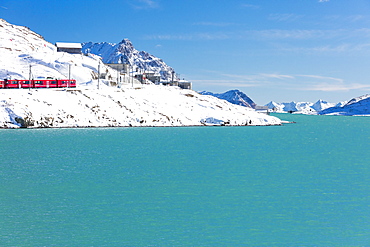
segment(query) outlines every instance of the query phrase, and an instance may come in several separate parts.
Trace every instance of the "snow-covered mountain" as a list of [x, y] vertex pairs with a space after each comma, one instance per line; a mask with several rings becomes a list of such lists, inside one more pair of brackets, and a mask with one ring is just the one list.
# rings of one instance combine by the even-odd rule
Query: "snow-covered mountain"
[[63, 52], [57, 52], [57, 48], [52, 44], [48, 42], [40, 35], [30, 30], [29, 28], [10, 24], [4, 20], [0, 18], [0, 79], [24, 79], [45, 77], [60, 78], [74, 78], [79, 85], [89, 85], [97, 83], [96, 77], [100, 63], [101, 70], [108, 71], [114, 75], [116, 74], [112, 69], [102, 64], [100, 59], [97, 55], [92, 55], [87, 56], [79, 54], [71, 54]]
[[[222, 125], [278, 125], [282, 123], [278, 118], [258, 113], [252, 109], [235, 105], [211, 96], [201, 95], [191, 90], [183, 90], [177, 87], [149, 85], [143, 84], [128, 77], [120, 83], [120, 88], [114, 87], [109, 87], [107, 81], [95, 78], [99, 67], [109, 73], [110, 68], [103, 65], [99, 57], [95, 55], [70, 54], [63, 52], [58, 52], [54, 45], [44, 40], [42, 36], [25, 27], [10, 24], [4, 20], [0, 18], [0, 78], [23, 79], [42, 77], [68, 78], [69, 74], [78, 82], [77, 88], [71, 89], [0, 89], [0, 128], [37, 127], [57, 127], [122, 126], [159, 126]], [[110, 74], [116, 74], [112, 70]]]
[[278, 112], [285, 112], [303, 114], [316, 114], [324, 109], [331, 107], [332, 107], [336, 104], [325, 102], [327, 101], [319, 100], [318, 101], [314, 103], [308, 102], [297, 102], [281, 103], [277, 103], [272, 101], [265, 105], [267, 106], [272, 110]]
[[369, 94], [354, 98], [349, 101], [344, 105], [337, 104], [336, 106], [329, 108], [323, 110], [318, 113], [321, 115], [345, 115], [349, 116], [356, 115], [370, 115], [370, 96]]
[[82, 51], [85, 53], [90, 53], [101, 56], [104, 63], [112, 63], [129, 64], [135, 72], [137, 69], [142, 71], [158, 73], [161, 75], [161, 79], [168, 81], [172, 79], [172, 73], [176, 77], [173, 79], [178, 79], [173, 68], [169, 67], [163, 60], [152, 55], [144, 51], [139, 51], [135, 49], [132, 43], [129, 39], [123, 39], [119, 44], [103, 42], [99, 43], [94, 43], [90, 42], [82, 44]]
[[224, 93], [214, 93], [206, 91], [203, 91], [199, 92], [200, 94], [205, 95], [210, 95], [227, 101], [233, 104], [238, 105], [244, 106], [246, 107], [255, 108], [256, 105], [250, 97], [249, 97], [244, 93], [238, 90], [231, 90]]

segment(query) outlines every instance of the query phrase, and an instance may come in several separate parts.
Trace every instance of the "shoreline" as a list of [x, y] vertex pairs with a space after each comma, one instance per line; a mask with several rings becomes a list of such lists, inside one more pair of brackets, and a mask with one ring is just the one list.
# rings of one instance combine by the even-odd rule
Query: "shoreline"
[[278, 126], [282, 126], [285, 124], [295, 123], [296, 122], [281, 121], [281, 124], [256, 125], [221, 125], [217, 124], [211, 125], [213, 124], [201, 125], [168, 125], [160, 126], [156, 125], [140, 126], [58, 126], [36, 127], [0, 127], [0, 129], [8, 130], [9, 129], [72, 129], [103, 128], [179, 128], [200, 127], [261, 127]]

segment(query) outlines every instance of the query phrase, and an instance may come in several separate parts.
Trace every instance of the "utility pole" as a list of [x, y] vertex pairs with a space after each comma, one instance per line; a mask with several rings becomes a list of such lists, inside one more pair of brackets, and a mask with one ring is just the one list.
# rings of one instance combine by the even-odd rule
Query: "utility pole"
[[117, 68], [117, 86], [119, 89], [119, 65]]
[[174, 76], [175, 72], [173, 70], [172, 72], [172, 82], [171, 83], [173, 87], [174, 85]]
[[29, 92], [31, 89], [31, 78], [32, 74], [31, 69], [32, 65], [29, 65], [29, 85], [28, 83], [29, 87]]
[[98, 86], [97, 87], [99, 91], [100, 88], [100, 62], [99, 60], [98, 69]]
[[70, 86], [71, 72], [71, 64], [69, 64], [69, 68], [68, 81], [67, 87], [69, 88]]

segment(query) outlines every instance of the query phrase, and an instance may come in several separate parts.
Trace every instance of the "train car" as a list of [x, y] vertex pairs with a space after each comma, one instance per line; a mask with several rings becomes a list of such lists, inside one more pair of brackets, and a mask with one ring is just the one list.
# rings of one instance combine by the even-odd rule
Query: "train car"
[[19, 84], [18, 80], [11, 80], [5, 79], [4, 82], [4, 88], [10, 88], [8, 89], [15, 88], [20, 88], [20, 84]]
[[31, 80], [18, 80], [18, 82], [20, 86], [20, 88], [33, 88], [34, 86], [33, 81]]
[[57, 81], [55, 80], [48, 80], [50, 79], [46, 80], [42, 79], [43, 80], [35, 80], [33, 81], [34, 83], [34, 87], [32, 88], [57, 88]]
[[26, 80], [11, 80], [5, 79], [4, 81], [0, 81], [0, 89], [3, 88], [9, 89], [24, 88], [75, 88], [76, 86], [76, 80], [64, 79], [59, 80], [49, 79]]
[[72, 88], [76, 87], [76, 81], [74, 80], [69, 80], [65, 79], [63, 80], [57, 80], [58, 87], [74, 87]]
[[70, 79], [70, 87], [75, 88], [76, 88], [76, 80], [72, 79], [71, 81]]

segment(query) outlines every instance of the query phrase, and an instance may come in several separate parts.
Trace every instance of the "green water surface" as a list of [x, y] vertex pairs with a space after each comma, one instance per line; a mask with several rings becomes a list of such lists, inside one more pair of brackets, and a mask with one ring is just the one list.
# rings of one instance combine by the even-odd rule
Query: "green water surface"
[[258, 127], [191, 127], [169, 128], [103, 128], [81, 129], [32, 129], [0, 130], [0, 246], [370, 246], [370, 117], [313, 116], [278, 114], [281, 119], [297, 122], [280, 126]]

